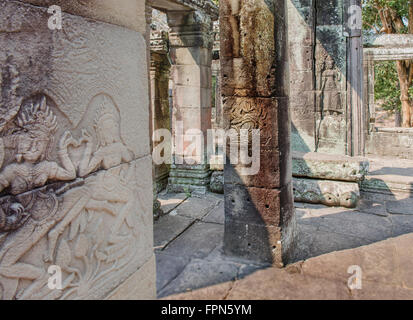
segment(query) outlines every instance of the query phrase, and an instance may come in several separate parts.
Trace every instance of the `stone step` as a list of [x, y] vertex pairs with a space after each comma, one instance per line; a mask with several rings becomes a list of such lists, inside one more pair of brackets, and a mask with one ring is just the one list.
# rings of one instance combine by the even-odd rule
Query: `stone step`
[[379, 193], [392, 195], [396, 193], [400, 193], [405, 195], [405, 197], [413, 197], [413, 161], [393, 158], [381, 158], [369, 157], [370, 167], [369, 173], [361, 183], [361, 189], [362, 191]]

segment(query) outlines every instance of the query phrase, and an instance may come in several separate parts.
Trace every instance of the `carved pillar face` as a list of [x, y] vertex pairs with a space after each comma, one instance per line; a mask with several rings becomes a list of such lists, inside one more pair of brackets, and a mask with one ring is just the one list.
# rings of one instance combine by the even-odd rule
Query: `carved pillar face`
[[[117, 288], [131, 277], [149, 279], [140, 292], [142, 298], [155, 298], [152, 213], [151, 170], [152, 164], [149, 145], [149, 106], [145, 40], [141, 30], [145, 23], [128, 24], [115, 14], [108, 18], [118, 2], [106, 0], [104, 8], [97, 5], [91, 16], [87, 14], [88, 5], [75, 1], [62, 2], [63, 9], [62, 20], [64, 30], [49, 30], [48, 25], [49, 15], [43, 1], [36, 6], [28, 5], [21, 1], [0, 1], [0, 80], [1, 100], [0, 117], [0, 299], [101, 299], [113, 295], [118, 298], [123, 297]], [[58, 271], [62, 281], [55, 284], [59, 287], [49, 287], [50, 270]], [[124, 2], [139, 14], [143, 8], [140, 1]], [[79, 12], [93, 19], [72, 15]]]
[[[209, 16], [197, 11], [168, 13], [168, 23], [171, 28], [170, 37], [170, 54], [172, 62], [172, 76], [174, 84], [173, 91], [173, 104], [172, 125], [173, 135], [178, 134], [178, 139], [182, 139], [178, 127], [182, 126], [183, 134], [188, 130], [195, 129], [202, 133], [201, 138], [205, 146], [207, 137], [206, 130], [211, 128], [212, 82], [211, 68], [212, 58], [212, 23]], [[192, 143], [185, 140], [180, 147], [175, 146], [175, 164], [171, 167], [173, 169], [182, 164], [187, 172], [187, 178], [179, 179], [170, 178], [170, 188], [174, 190], [183, 190], [185, 183], [191, 190], [198, 188], [202, 193], [206, 191], [209, 175], [208, 168], [205, 164], [205, 156], [202, 150], [198, 150], [191, 155], [185, 157], [195, 160], [196, 164], [185, 165], [184, 151]], [[198, 158], [203, 159], [203, 163], [198, 162]], [[201, 171], [191, 173], [191, 169]], [[183, 183], [177, 182], [187, 179]], [[201, 177], [198, 181], [196, 176]]]
[[[284, 0], [266, 1], [262, 0], [232, 1], [220, 1], [221, 59], [222, 90], [224, 105], [225, 129], [234, 129], [238, 132], [242, 129], [259, 130], [259, 172], [253, 175], [242, 174], [245, 165], [227, 163], [224, 170], [225, 182], [225, 214], [226, 218], [224, 248], [226, 253], [240, 257], [273, 263], [278, 266], [288, 261], [293, 251], [295, 221], [293, 215], [293, 208], [291, 178], [290, 123], [287, 94], [289, 81], [287, 69], [285, 27], [286, 8]], [[227, 158], [231, 151], [227, 149]]]

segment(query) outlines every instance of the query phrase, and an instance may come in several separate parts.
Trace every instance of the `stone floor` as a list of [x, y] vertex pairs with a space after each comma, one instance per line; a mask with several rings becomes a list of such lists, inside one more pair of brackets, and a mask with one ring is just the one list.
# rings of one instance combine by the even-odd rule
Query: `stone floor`
[[[413, 235], [395, 239], [388, 239], [413, 232], [413, 205], [409, 208], [404, 201], [411, 201], [403, 195], [396, 196], [363, 194], [364, 198], [359, 209], [331, 208], [320, 205], [296, 203], [296, 213], [298, 225], [298, 247], [293, 261], [299, 263], [282, 270], [274, 269], [267, 266], [227, 257], [222, 254], [222, 245], [224, 229], [224, 214], [223, 195], [209, 193], [202, 197], [190, 196], [186, 194], [169, 194], [163, 193], [158, 197], [166, 214], [155, 223], [155, 248], [157, 260], [157, 276], [158, 298], [211, 298], [215, 299], [232, 298], [236, 299], [261, 298], [302, 298], [305, 293], [307, 298], [327, 297], [340, 298], [364, 297], [362, 292], [349, 292], [343, 279], [338, 280], [336, 273], [341, 274], [345, 267], [345, 280], [350, 276], [346, 272], [348, 263], [356, 264], [361, 261], [369, 264], [361, 266], [374, 276], [367, 276], [368, 288], [375, 285], [374, 273], [378, 273], [377, 277], [386, 277], [387, 273], [400, 269], [397, 261], [409, 261], [408, 252], [413, 263], [413, 246], [407, 244], [413, 240]], [[398, 282], [386, 282], [386, 286], [396, 286], [404, 296], [411, 293], [405, 285], [403, 275], [397, 271], [402, 280]], [[284, 288], [295, 283], [301, 287], [299, 293]], [[268, 286], [268, 293], [259, 285], [250, 286], [252, 281]], [[335, 289], [326, 297], [324, 287]], [[407, 246], [401, 249], [397, 247], [399, 243]], [[404, 266], [406, 273], [411, 264]], [[247, 288], [258, 288], [255, 290], [247, 290]], [[311, 283], [316, 280], [317, 286]], [[344, 285], [346, 290], [340, 291]], [[343, 264], [337, 269], [337, 264]], [[188, 296], [182, 296], [186, 291]], [[281, 279], [274, 282], [274, 278]]]

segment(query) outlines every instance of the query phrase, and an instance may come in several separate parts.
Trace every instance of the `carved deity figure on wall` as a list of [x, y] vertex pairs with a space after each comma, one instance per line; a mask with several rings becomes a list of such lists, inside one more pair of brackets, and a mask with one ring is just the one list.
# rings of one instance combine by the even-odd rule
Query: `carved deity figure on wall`
[[[47, 159], [57, 128], [57, 119], [47, 104], [46, 97], [43, 96], [27, 104], [23, 104], [16, 120], [17, 128], [13, 128], [5, 139], [8, 139], [15, 148], [15, 162], [8, 165], [0, 171], [0, 192], [8, 188], [11, 195], [18, 195], [33, 189], [44, 186], [48, 180], [60, 180], [64, 181], [71, 180], [76, 178], [76, 170], [68, 154], [67, 148], [71, 145], [77, 145], [69, 131], [65, 133], [60, 140], [58, 154], [61, 164]], [[14, 204], [5, 210], [0, 208], [0, 231], [9, 231], [17, 228], [27, 216], [22, 207], [17, 204]]]
[[317, 134], [318, 145], [317, 150], [324, 150], [330, 152], [332, 151], [341, 153], [344, 152], [347, 126], [344, 111], [343, 99], [341, 89], [341, 73], [338, 69], [332, 56], [322, 48], [319, 48], [317, 56], [317, 63], [316, 67], [317, 75]]
[[[137, 183], [133, 181], [135, 177], [133, 164], [129, 163], [133, 160], [133, 152], [126, 147], [120, 136], [119, 116], [113, 101], [105, 95], [100, 95], [95, 98], [93, 103], [101, 105], [98, 109], [94, 127], [96, 131], [97, 141], [96, 148], [91, 134], [85, 130], [82, 131], [82, 143], [86, 143], [85, 151], [79, 166], [79, 175], [85, 177], [100, 168], [105, 169], [90, 177], [87, 186], [69, 191], [70, 195], [68, 198], [77, 198], [75, 206], [71, 201], [63, 204], [61, 210], [65, 213], [64, 218], [48, 233], [48, 248], [47, 261], [54, 261], [56, 246], [59, 237], [80, 218], [82, 212], [99, 211], [108, 213], [114, 217], [108, 236], [111, 240], [107, 243], [108, 247], [101, 249], [100, 254], [103, 260], [111, 261], [114, 255], [120, 259], [115, 267], [120, 268], [128, 262], [133, 257], [123, 256], [120, 252], [134, 252], [136, 245], [132, 238], [118, 235], [125, 221], [131, 229], [136, 229], [138, 216], [136, 212], [137, 200], [137, 190], [133, 186]], [[100, 279], [91, 277], [88, 281], [89, 285]], [[67, 240], [71, 241], [76, 236], [70, 234]], [[113, 247], [119, 247], [119, 251], [114, 252]], [[74, 293], [72, 288], [67, 295]], [[93, 268], [89, 264], [86, 268]]]
[[343, 112], [342, 107], [342, 102], [339, 85], [340, 81], [340, 73], [336, 70], [335, 65], [333, 58], [329, 55], [327, 55], [324, 61], [324, 66], [323, 70], [321, 74], [321, 97], [320, 101], [322, 105], [320, 107], [324, 114], [332, 115], [333, 114], [340, 114]]
[[[112, 272], [126, 270], [139, 252], [142, 245], [137, 239], [141, 228], [144, 222], [139, 214], [141, 201], [136, 178], [133, 152], [126, 146], [121, 137], [119, 111], [111, 98], [103, 93], [93, 99], [89, 106], [90, 110], [96, 110], [94, 126], [95, 131], [91, 134], [85, 129], [81, 130], [81, 136], [78, 141], [69, 133], [65, 133], [59, 143], [58, 152], [62, 166], [47, 160], [47, 152], [57, 127], [57, 120], [43, 97], [39, 102], [22, 109], [18, 119], [17, 142], [25, 142], [17, 145], [16, 160], [23, 169], [10, 164], [5, 168], [11, 172], [6, 176], [3, 169], [1, 177], [4, 188], [9, 187], [13, 194], [0, 199], [0, 207], [8, 208], [0, 213], [0, 226], [5, 229], [12, 230], [9, 236], [0, 240], [0, 299], [54, 299], [87, 298], [94, 289], [96, 294], [110, 282]], [[30, 188], [42, 187], [48, 180], [62, 181], [76, 179], [76, 169], [71, 162], [67, 149], [70, 145], [75, 149], [84, 149], [77, 170], [78, 175], [85, 178], [68, 183], [63, 186], [52, 187], [51, 192], [42, 189], [30, 191]], [[50, 290], [47, 285], [48, 278], [47, 267], [51, 264], [59, 265], [64, 273], [62, 290]], [[33, 250], [42, 254], [35, 258], [37, 263], [26, 262], [25, 257]], [[25, 134], [35, 134], [37, 131], [39, 139], [27, 140], [19, 136]], [[18, 184], [19, 188], [13, 186], [12, 174], [26, 182]], [[20, 280], [26, 280], [26, 286]], [[21, 172], [28, 173], [25, 177]]]

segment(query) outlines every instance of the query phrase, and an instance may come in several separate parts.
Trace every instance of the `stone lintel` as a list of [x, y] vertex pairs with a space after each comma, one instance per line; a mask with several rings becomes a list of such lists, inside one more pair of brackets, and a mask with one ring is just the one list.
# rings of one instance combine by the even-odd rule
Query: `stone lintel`
[[309, 178], [333, 180], [348, 181], [354, 181], [354, 182], [363, 180], [369, 169], [369, 163], [367, 159], [359, 157], [353, 157], [337, 155], [333, 155], [320, 153], [305, 153], [293, 152], [293, 177], [305, 177]]
[[218, 20], [218, 7], [210, 0], [152, 0], [153, 4], [152, 6], [157, 9], [161, 11], [167, 12], [172, 11], [187, 11], [189, 10], [194, 11], [199, 11], [204, 13], [210, 16], [213, 21]]
[[350, 208], [355, 208], [357, 205], [360, 198], [359, 183], [325, 180], [321, 180], [300, 178], [293, 178], [293, 182], [294, 200], [298, 202], [302, 202], [319, 204], [323, 204], [329, 206], [338, 206]]

